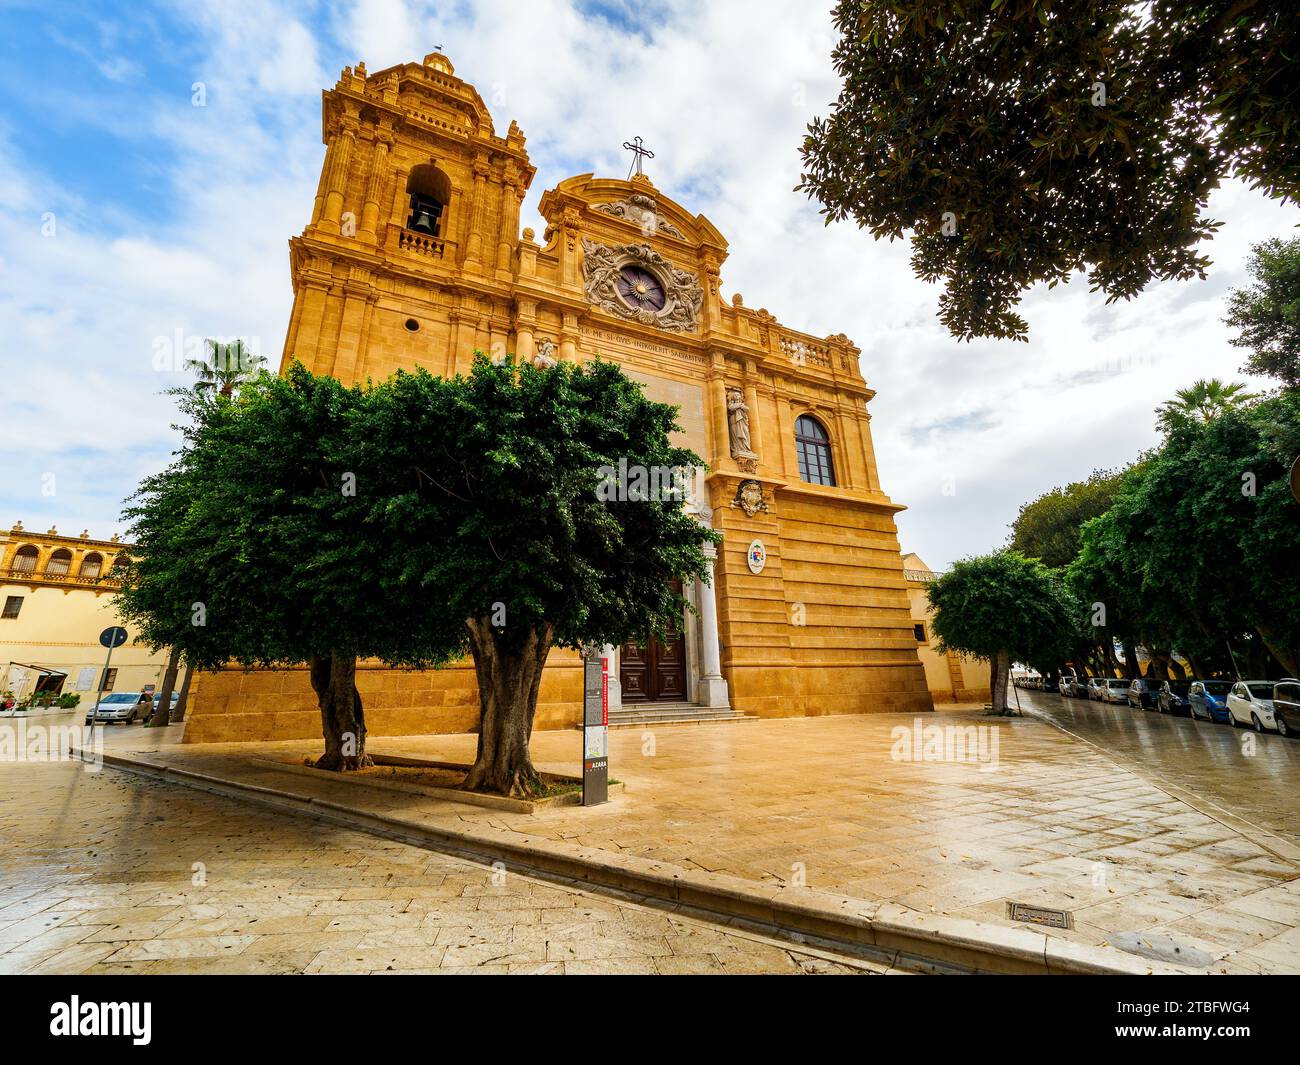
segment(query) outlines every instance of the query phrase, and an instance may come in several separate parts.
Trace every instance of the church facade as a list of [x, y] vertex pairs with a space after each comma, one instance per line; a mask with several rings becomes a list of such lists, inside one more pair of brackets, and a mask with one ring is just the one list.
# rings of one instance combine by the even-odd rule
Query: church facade
[[[613, 707], [693, 707], [767, 716], [926, 711], [933, 707], [916, 645], [892, 502], [881, 489], [871, 437], [870, 390], [861, 374], [858, 348], [843, 334], [815, 338], [721, 293], [727, 240], [711, 223], [661, 194], [640, 170], [627, 181], [580, 175], [561, 181], [542, 195], [543, 235], [520, 225], [520, 207], [535, 174], [517, 124], [498, 136], [484, 101], [439, 52], [371, 75], [360, 63], [323, 94], [323, 139], [328, 148], [308, 226], [289, 242], [294, 300], [283, 357], [352, 384], [420, 366], [437, 375], [468, 370], [475, 351], [527, 360], [614, 360], [655, 399], [680, 407], [678, 440], [709, 464], [691, 507], [724, 537], [713, 561], [713, 580], [684, 590], [693, 607], [676, 633], [647, 647], [610, 648]], [[195, 677], [186, 741], [317, 737], [319, 713], [304, 670], [248, 672], [235, 668]], [[357, 673], [371, 735], [462, 731], [476, 724], [479, 703], [469, 662], [439, 671], [405, 673], [366, 663]], [[577, 657], [556, 649], [547, 663], [536, 727], [568, 727], [580, 719], [581, 674]]]

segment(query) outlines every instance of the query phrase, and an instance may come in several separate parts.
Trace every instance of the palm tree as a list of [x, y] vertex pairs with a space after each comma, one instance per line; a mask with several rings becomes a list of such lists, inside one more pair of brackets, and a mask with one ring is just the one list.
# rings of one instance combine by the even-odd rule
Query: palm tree
[[225, 397], [230, 397], [237, 386], [253, 377], [268, 362], [264, 357], [251, 354], [242, 340], [236, 340], [225, 344], [209, 338], [205, 343], [205, 358], [201, 360], [190, 359], [186, 361], [185, 368], [195, 372], [198, 378], [195, 389], [200, 392], [212, 390]]
[[1186, 420], [1197, 420], [1206, 424], [1225, 411], [1245, 404], [1256, 398], [1254, 394], [1245, 392], [1247, 385], [1240, 383], [1224, 384], [1218, 377], [1207, 380], [1197, 380], [1191, 387], [1176, 391], [1176, 399], [1167, 402], [1157, 409], [1162, 424], [1167, 428], [1178, 422]]

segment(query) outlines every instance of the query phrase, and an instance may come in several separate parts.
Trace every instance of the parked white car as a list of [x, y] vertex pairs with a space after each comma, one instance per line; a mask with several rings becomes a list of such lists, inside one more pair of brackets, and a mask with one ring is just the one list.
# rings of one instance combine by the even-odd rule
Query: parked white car
[[1104, 680], [1104, 685], [1101, 689], [1099, 695], [1100, 700], [1106, 703], [1128, 705], [1128, 693], [1131, 682], [1126, 679], [1116, 679], [1112, 678]]
[[1235, 682], [1229, 691], [1226, 701], [1230, 722], [1234, 727], [1239, 725], [1253, 727], [1256, 731], [1277, 730], [1273, 699], [1274, 681], [1248, 680]]
[[152, 704], [152, 694], [141, 691], [117, 692], [106, 695], [86, 710], [85, 723], [90, 725], [94, 722], [120, 722], [131, 725], [138, 717], [142, 718], [147, 715]]
[[1107, 682], [1105, 678], [1097, 677], [1090, 677], [1087, 683], [1087, 697], [1089, 700], [1100, 701], [1104, 700], [1104, 694], [1107, 689]]

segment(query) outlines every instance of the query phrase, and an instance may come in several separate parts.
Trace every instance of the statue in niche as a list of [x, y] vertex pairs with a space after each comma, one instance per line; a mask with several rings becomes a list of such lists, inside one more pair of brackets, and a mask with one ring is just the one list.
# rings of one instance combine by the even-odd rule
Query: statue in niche
[[752, 459], [757, 457], [752, 449], [749, 419], [749, 410], [741, 389], [728, 389], [727, 394], [727, 404], [731, 455], [736, 458]]
[[555, 346], [552, 340], [548, 338], [543, 338], [538, 341], [536, 354], [533, 359], [534, 366], [540, 369], [548, 369], [553, 367], [558, 363], [555, 354]]

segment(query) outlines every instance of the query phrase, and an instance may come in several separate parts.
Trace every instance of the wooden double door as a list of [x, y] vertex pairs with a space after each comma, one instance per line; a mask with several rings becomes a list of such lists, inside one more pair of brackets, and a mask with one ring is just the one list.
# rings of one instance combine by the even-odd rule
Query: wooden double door
[[621, 696], [623, 704], [658, 702], [681, 702], [687, 699], [686, 648], [683, 628], [680, 622], [670, 627], [663, 640], [653, 637], [646, 647], [631, 642], [621, 646], [620, 653], [620, 672]]

